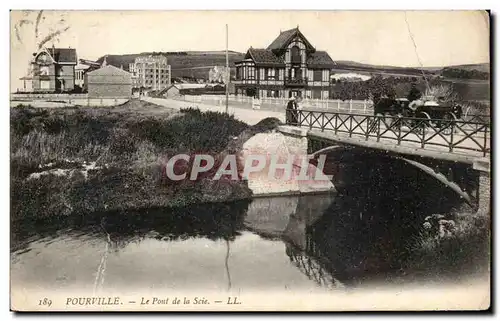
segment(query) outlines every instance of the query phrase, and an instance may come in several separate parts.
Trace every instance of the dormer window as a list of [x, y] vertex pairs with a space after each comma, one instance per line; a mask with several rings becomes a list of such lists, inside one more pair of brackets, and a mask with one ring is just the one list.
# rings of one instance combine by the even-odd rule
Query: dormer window
[[49, 57], [46, 53], [43, 53], [39, 55], [37, 59], [37, 63], [43, 65], [49, 64], [51, 59]]

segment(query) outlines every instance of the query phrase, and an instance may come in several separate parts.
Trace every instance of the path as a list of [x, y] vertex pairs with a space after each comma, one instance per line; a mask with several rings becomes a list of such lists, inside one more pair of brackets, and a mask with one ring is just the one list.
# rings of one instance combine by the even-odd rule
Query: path
[[[277, 118], [283, 122], [285, 122], [285, 109], [283, 106], [283, 112], [270, 111], [266, 110], [254, 110], [250, 108], [236, 107], [230, 104], [229, 107], [229, 113], [233, 115], [237, 119], [251, 125], [253, 125], [266, 118], [273, 117]], [[177, 109], [193, 107], [198, 108], [203, 111], [225, 112], [225, 106], [216, 106], [208, 104], [188, 102], [170, 99], [143, 97], [140, 99], [155, 104], [162, 106]]]

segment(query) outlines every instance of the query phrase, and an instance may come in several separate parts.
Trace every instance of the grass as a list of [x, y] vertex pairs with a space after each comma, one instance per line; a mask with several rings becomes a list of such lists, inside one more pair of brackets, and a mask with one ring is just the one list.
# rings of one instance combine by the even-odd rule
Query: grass
[[[225, 201], [248, 198], [252, 194], [244, 182], [202, 180], [194, 183], [188, 181], [175, 184], [162, 180], [161, 160], [166, 156], [181, 153], [195, 154], [199, 152], [224, 155], [229, 142], [251, 127], [226, 114], [213, 112], [203, 112], [190, 108], [177, 112], [140, 101], [133, 101], [122, 106], [111, 108], [85, 108], [39, 109], [28, 107], [12, 108], [11, 115], [11, 215], [13, 220], [29, 217], [45, 217], [55, 215], [85, 214], [90, 212], [110, 210], [123, 210], [154, 207], [178, 207], [196, 203]], [[40, 166], [51, 163], [49, 168], [64, 168], [72, 170], [71, 176], [44, 175], [37, 179], [29, 179], [30, 174], [42, 171]], [[82, 162], [93, 163], [99, 168], [82, 172]], [[263, 131], [266, 126], [256, 128]]]
[[[489, 216], [480, 215], [475, 213], [465, 205], [451, 211], [445, 215], [428, 216], [421, 226], [419, 232], [410, 239], [407, 245], [407, 252], [411, 254], [406, 262], [407, 267], [418, 273], [427, 274], [433, 272], [440, 275], [444, 278], [451, 277], [457, 272], [466, 272], [471, 275], [490, 271], [483, 271], [489, 264], [490, 257], [491, 221]], [[469, 271], [463, 271], [466, 266]], [[434, 271], [429, 271], [430, 267]]]

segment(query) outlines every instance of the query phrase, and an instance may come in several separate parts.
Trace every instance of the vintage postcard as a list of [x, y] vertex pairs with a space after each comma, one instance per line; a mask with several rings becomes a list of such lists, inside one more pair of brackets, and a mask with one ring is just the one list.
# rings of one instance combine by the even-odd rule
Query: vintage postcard
[[490, 309], [491, 177], [490, 12], [484, 11], [95, 11], [13, 10], [10, 14], [10, 302], [12, 311], [352, 311], [485, 310]]

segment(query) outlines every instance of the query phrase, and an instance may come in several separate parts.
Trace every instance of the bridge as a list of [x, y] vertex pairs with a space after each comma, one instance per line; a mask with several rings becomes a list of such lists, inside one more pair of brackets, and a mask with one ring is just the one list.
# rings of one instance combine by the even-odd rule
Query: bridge
[[471, 196], [454, 181], [453, 173], [441, 173], [439, 169], [428, 164], [438, 161], [445, 163], [457, 163], [466, 164], [479, 172], [478, 179], [478, 189], [474, 198], [478, 200], [478, 211], [489, 211], [490, 192], [491, 123], [483, 121], [471, 120], [418, 118], [410, 117], [357, 114], [330, 111], [308, 110], [287, 110], [286, 125], [279, 128], [282, 133], [292, 139], [294, 137], [307, 145], [307, 151], [311, 158], [347, 147], [356, 147], [383, 152], [393, 157], [406, 161], [409, 165], [417, 167], [428, 174], [433, 176], [449, 187], [453, 189], [470, 203]]

